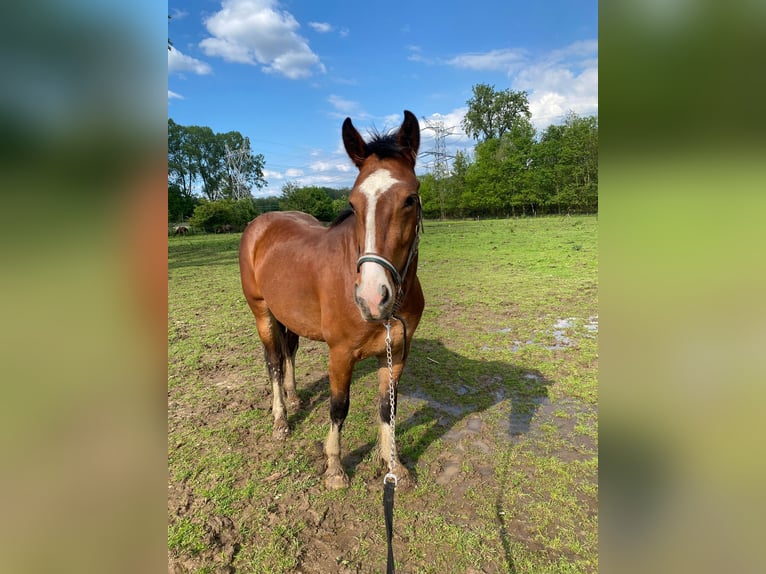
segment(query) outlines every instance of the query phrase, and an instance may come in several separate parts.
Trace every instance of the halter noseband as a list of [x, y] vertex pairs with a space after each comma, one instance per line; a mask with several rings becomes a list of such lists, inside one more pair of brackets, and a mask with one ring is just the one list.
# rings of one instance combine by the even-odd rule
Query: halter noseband
[[403, 269], [400, 274], [393, 263], [384, 257], [378, 254], [370, 252], [363, 253], [357, 260], [356, 267], [358, 273], [363, 262], [369, 262], [376, 263], [380, 265], [390, 273], [395, 285], [397, 291], [396, 296], [394, 314], [400, 303], [400, 298], [403, 293], [404, 283], [410, 265], [418, 251], [420, 233], [423, 229], [422, 214], [422, 204], [418, 196], [418, 209], [416, 225], [416, 234], [410, 247], [407, 259]]

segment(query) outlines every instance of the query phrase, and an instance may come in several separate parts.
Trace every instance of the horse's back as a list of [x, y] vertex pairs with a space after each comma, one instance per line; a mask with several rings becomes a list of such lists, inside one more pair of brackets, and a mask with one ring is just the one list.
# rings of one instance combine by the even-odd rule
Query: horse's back
[[320, 316], [318, 296], [316, 289], [318, 275], [321, 268], [317, 263], [317, 247], [323, 244], [327, 229], [312, 216], [299, 212], [268, 212], [251, 221], [244, 232], [240, 243], [239, 260], [243, 291], [251, 307], [255, 309], [264, 302], [270, 312], [283, 324], [296, 333], [311, 338], [319, 338], [318, 328]]
[[292, 212], [267, 212], [257, 217], [249, 223], [244, 231], [240, 241], [239, 258], [241, 273], [252, 272], [257, 258], [267, 252], [270, 246], [292, 241], [310, 242], [314, 236], [324, 228], [318, 220], [308, 213]]

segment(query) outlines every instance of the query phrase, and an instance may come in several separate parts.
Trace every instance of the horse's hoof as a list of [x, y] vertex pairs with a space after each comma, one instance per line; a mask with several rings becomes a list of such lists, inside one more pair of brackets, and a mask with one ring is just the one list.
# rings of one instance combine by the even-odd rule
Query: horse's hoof
[[348, 477], [345, 473], [341, 471], [340, 473], [335, 473], [330, 475], [326, 474], [325, 477], [325, 485], [328, 490], [338, 490], [348, 488], [350, 484], [350, 481]]
[[280, 420], [275, 422], [272, 434], [273, 439], [280, 441], [283, 441], [287, 439], [289, 432], [289, 428], [285, 420]]

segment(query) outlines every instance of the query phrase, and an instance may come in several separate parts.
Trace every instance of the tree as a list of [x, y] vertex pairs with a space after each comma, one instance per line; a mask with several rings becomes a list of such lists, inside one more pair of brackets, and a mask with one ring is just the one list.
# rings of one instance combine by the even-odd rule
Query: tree
[[218, 232], [224, 230], [242, 230], [258, 213], [251, 199], [241, 199], [237, 201], [226, 199], [214, 201], [203, 199], [196, 207], [193, 215], [189, 222], [194, 226], [202, 229], [207, 232]]
[[168, 186], [174, 185], [178, 187], [182, 195], [190, 197], [193, 193], [193, 187], [198, 175], [198, 170], [196, 164], [189, 153], [190, 147], [188, 132], [186, 128], [169, 119], [168, 124]]
[[235, 131], [215, 135], [224, 149], [223, 163], [223, 174], [221, 194], [226, 198], [237, 199], [244, 197], [251, 197], [251, 187], [262, 188], [267, 184], [262, 174], [265, 164], [265, 157], [261, 154], [253, 154], [250, 148], [250, 139]]
[[550, 205], [555, 206], [558, 212], [597, 212], [598, 200], [598, 120], [593, 116], [582, 118], [570, 111], [562, 125], [551, 125], [545, 131], [535, 149], [535, 181]]
[[420, 186], [419, 191], [424, 218], [436, 218], [441, 216], [441, 208], [439, 194], [436, 187], [437, 183], [433, 173], [428, 173], [419, 177]]
[[175, 184], [169, 184], [168, 189], [168, 222], [180, 222], [186, 220], [193, 214], [195, 207], [200, 201], [192, 195], [182, 191], [181, 187]]
[[316, 187], [299, 187], [293, 182], [287, 182], [282, 189], [282, 195], [279, 203], [280, 209], [285, 210], [301, 211], [312, 215], [318, 219], [324, 221], [330, 221], [334, 219], [337, 214], [332, 200], [328, 194], [320, 188]]
[[526, 91], [513, 91], [509, 89], [498, 91], [492, 86], [485, 84], [477, 84], [472, 87], [473, 97], [467, 101], [468, 109], [462, 123], [465, 132], [473, 138], [482, 141], [499, 138], [512, 129], [513, 125], [521, 118], [529, 119], [531, 115], [529, 109], [528, 97]]
[[[179, 186], [183, 194], [191, 195], [198, 190], [209, 200], [249, 198], [251, 187], [262, 188], [266, 184], [263, 174], [265, 160], [263, 154], [255, 154], [251, 151], [249, 139], [236, 131], [217, 133], [207, 126], [182, 126], [168, 119], [168, 183]], [[230, 161], [229, 153], [237, 156], [237, 161]]]

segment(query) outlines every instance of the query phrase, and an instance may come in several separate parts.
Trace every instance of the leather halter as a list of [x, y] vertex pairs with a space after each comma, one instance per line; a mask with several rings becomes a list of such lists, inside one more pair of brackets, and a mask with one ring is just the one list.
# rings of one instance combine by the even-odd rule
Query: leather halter
[[391, 317], [397, 320], [402, 324], [404, 339], [405, 342], [402, 348], [402, 361], [406, 360], [407, 354], [407, 347], [406, 343], [407, 335], [407, 327], [403, 318], [397, 315], [398, 308], [401, 303], [404, 291], [404, 280], [407, 275], [410, 264], [418, 252], [420, 234], [424, 230], [422, 218], [422, 203], [418, 195], [418, 209], [416, 225], [416, 234], [410, 247], [407, 259], [401, 273], [400, 274], [393, 263], [384, 257], [378, 254], [369, 252], [362, 254], [357, 260], [356, 268], [358, 273], [362, 263], [367, 262], [376, 263], [380, 265], [390, 273], [396, 287], [396, 291], [393, 311]]
[[371, 262], [380, 265], [389, 272], [394, 282], [397, 290], [394, 310], [394, 314], [401, 302], [400, 299], [403, 294], [404, 288], [404, 283], [410, 264], [418, 252], [420, 234], [423, 230], [422, 213], [422, 203], [418, 195], [418, 208], [416, 226], [416, 233], [412, 243], [410, 246], [407, 259], [401, 273], [396, 268], [392, 262], [386, 258], [376, 253], [370, 252], [365, 252], [357, 259], [356, 268], [358, 273], [363, 262]]

